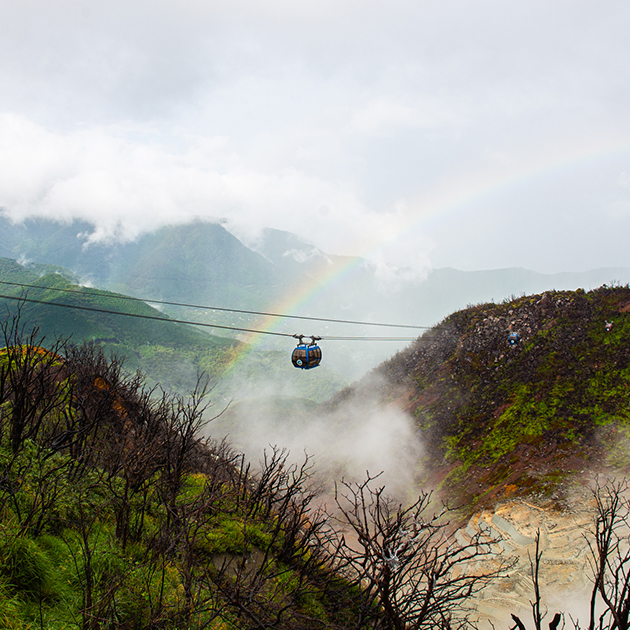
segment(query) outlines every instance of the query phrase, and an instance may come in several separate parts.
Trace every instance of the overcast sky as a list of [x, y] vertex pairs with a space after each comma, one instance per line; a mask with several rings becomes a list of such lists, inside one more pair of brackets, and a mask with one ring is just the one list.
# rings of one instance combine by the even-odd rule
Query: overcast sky
[[329, 253], [362, 255], [390, 265], [479, 269], [519, 266], [550, 272], [630, 265], [630, 9], [628, 0], [591, 1], [311, 0], [0, 0], [0, 206], [15, 220], [32, 215], [87, 218], [99, 226], [95, 237], [130, 237], [163, 224], [203, 217], [227, 219], [227, 226], [248, 243], [263, 225], [299, 233]]

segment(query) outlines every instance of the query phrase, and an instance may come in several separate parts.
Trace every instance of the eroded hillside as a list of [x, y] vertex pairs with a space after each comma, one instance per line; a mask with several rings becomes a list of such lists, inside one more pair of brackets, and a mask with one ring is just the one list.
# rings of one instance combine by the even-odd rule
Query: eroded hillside
[[[630, 287], [603, 287], [593, 291], [551, 292], [519, 298], [500, 304], [482, 304], [455, 313], [371, 373], [355, 389], [342, 392], [332, 404], [354, 397], [376, 396], [379, 402], [394, 402], [414, 416], [426, 446], [425, 483], [438, 484], [446, 493], [476, 504], [526, 494], [562, 503], [569, 479], [579, 481], [581, 473], [591, 475], [592, 469], [624, 468], [628, 461], [626, 450], [630, 412], [628, 404], [630, 388]], [[510, 333], [518, 334], [518, 343], [509, 344]]]

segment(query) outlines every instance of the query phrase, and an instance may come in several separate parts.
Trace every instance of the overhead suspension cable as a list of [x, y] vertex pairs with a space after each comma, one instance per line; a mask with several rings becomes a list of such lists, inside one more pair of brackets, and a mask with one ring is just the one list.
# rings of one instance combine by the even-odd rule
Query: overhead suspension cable
[[[137, 314], [85, 306], [65, 304], [57, 302], [38, 300], [22, 296], [21, 297], [4, 295], [0, 295], [0, 299], [7, 299], [22, 302], [27, 302], [49, 306], [53, 306], [100, 313], [125, 316], [171, 323], [185, 324], [197, 326], [242, 332], [248, 332], [258, 334], [263, 334], [293, 338], [294, 335], [287, 333], [259, 330], [232, 326], [213, 324], [161, 317], [150, 315]], [[333, 337], [323, 338], [321, 339], [332, 340], [359, 340], [382, 341], [412, 341], [416, 338], [392, 337]]]
[[[267, 316], [272, 317], [326, 322], [359, 325], [376, 326], [397, 328], [420, 329], [429, 329], [429, 326], [368, 322], [327, 318], [293, 315], [227, 308], [223, 307], [208, 306], [140, 298], [117, 294], [107, 293], [106, 297], [116, 299], [133, 301], [145, 303], [166, 305], [234, 313]], [[76, 290], [13, 282], [5, 281], [0, 280], [0, 284], [15, 286], [23, 288], [31, 288], [84, 295], [89, 295], [104, 296], [104, 291], [91, 291], [87, 289]]]

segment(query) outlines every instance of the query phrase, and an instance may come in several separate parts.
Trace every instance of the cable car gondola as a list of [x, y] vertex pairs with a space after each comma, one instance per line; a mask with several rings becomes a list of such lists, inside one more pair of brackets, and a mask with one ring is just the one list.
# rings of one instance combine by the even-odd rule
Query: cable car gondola
[[520, 336], [515, 332], [511, 332], [508, 337], [508, 344], [514, 346], [518, 344], [520, 340]]
[[297, 347], [293, 350], [291, 358], [294, 366], [301, 369], [311, 369], [319, 366], [322, 358], [322, 353], [321, 348], [315, 343], [322, 337], [310, 336], [311, 342], [307, 343], [303, 341], [304, 335], [297, 335], [293, 335], [298, 341]]

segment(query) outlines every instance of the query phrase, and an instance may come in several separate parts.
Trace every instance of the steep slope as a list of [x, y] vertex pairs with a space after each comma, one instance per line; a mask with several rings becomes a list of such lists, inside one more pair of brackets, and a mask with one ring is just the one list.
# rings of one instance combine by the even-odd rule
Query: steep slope
[[[368, 397], [375, 392], [379, 402], [394, 402], [413, 415], [426, 443], [425, 481], [437, 484], [445, 491], [467, 501], [486, 502], [522, 493], [561, 500], [565, 495], [568, 479], [588, 469], [628, 465], [627, 444], [630, 414], [630, 288], [604, 286], [591, 292], [549, 292], [498, 304], [483, 304], [455, 313], [371, 373], [356, 389], [343, 391], [331, 405], [356, 397]], [[511, 332], [519, 334], [520, 340], [512, 346], [507, 339]]]
[[[118, 294], [79, 286], [70, 281], [72, 274], [65, 269], [42, 265], [27, 268], [12, 260], [0, 258], [0, 281], [33, 284], [48, 289], [25, 289], [19, 286], [0, 284], [0, 293], [8, 297], [25, 297], [42, 303], [25, 302], [21, 307], [23, 322], [30, 327], [37, 326], [43, 335], [71, 337], [76, 341], [90, 338], [114, 340], [118, 343], [137, 345], [149, 343], [200, 344], [217, 343], [233, 345], [232, 340], [221, 340], [191, 327], [168, 321], [168, 317], [141, 301], [131, 300], [121, 301]], [[165, 321], [157, 321], [132, 317], [126, 318], [107, 313], [85, 310], [80, 308], [129, 313], [136, 315], [161, 318]], [[4, 298], [3, 302], [9, 311], [15, 311], [16, 300]], [[59, 307], [55, 308], [54, 304], [65, 304], [77, 306], [77, 310]]]

